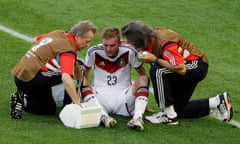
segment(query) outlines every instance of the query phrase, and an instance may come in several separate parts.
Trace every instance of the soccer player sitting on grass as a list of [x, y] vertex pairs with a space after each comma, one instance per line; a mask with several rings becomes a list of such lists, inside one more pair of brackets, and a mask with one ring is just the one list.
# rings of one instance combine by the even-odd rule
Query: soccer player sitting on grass
[[[118, 122], [113, 118], [108, 114], [115, 114], [125, 116], [130, 116], [133, 118], [128, 122], [127, 126], [136, 130], [140, 131], [144, 130], [142, 117], [147, 105], [149, 92], [149, 79], [147, 76], [145, 68], [143, 67], [143, 63], [138, 60], [137, 55], [137, 51], [131, 46], [126, 44], [122, 44], [120, 40], [120, 34], [119, 29], [110, 27], [105, 29], [102, 35], [102, 43], [92, 47], [88, 50], [85, 61], [86, 68], [85, 73], [87, 79], [89, 75], [91, 67], [93, 70], [94, 77], [92, 86], [96, 97], [90, 97], [89, 96], [89, 100], [98, 98], [97, 99], [103, 108], [102, 116], [101, 121], [106, 127], [110, 127], [114, 126]], [[131, 78], [131, 67], [135, 68], [139, 75], [138, 79], [132, 85]], [[85, 100], [88, 99], [86, 96]]]
[[158, 105], [162, 111], [151, 116], [146, 116], [145, 119], [151, 123], [172, 124], [178, 124], [178, 118], [196, 118], [205, 116], [210, 114], [210, 109], [217, 110], [222, 121], [229, 122], [233, 115], [233, 111], [229, 94], [225, 92], [214, 97], [196, 100], [190, 100], [198, 83], [204, 79], [208, 71], [208, 61], [205, 55], [196, 47], [179, 34], [170, 30], [163, 28], [157, 28], [153, 29], [141, 21], [131, 21], [122, 27], [122, 35], [126, 38], [127, 42], [131, 44], [139, 51], [146, 51], [139, 57], [142, 62], [151, 63], [150, 75], [154, 90], [154, 95]]

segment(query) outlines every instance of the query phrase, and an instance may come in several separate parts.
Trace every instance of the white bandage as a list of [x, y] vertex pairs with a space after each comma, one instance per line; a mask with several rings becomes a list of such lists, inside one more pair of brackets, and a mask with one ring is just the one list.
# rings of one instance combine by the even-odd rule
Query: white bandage
[[99, 126], [100, 122], [101, 110], [102, 110], [100, 106], [97, 106], [90, 103], [83, 103], [83, 108], [76, 104], [70, 104], [65, 106], [61, 111], [59, 115], [59, 117], [63, 124], [67, 127], [79, 129], [82, 128], [96, 127]]

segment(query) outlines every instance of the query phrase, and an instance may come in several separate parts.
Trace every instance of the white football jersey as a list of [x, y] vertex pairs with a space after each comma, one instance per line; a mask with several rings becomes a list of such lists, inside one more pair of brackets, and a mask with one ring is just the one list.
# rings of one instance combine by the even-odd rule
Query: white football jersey
[[[118, 89], [125, 89], [131, 85], [131, 67], [136, 68], [140, 67], [143, 63], [139, 61], [137, 57], [137, 52], [132, 46], [125, 44], [121, 44], [119, 48], [119, 51], [117, 56], [113, 58], [108, 57], [105, 52], [103, 44], [99, 44], [99, 45], [94, 46], [89, 49], [88, 50], [85, 60], [85, 65], [90, 68], [90, 67], [93, 68], [94, 73], [93, 86], [93, 87], [98, 88], [110, 88], [112, 89], [114, 87]], [[114, 91], [111, 92], [114, 93]]]

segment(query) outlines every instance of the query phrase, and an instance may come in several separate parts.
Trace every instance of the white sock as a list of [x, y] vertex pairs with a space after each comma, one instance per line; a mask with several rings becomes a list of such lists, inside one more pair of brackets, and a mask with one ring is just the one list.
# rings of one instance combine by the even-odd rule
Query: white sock
[[83, 102], [85, 103], [86, 102], [94, 102], [95, 104], [99, 104], [98, 100], [97, 99], [94, 95], [95, 94], [90, 94], [88, 95], [83, 98]]
[[164, 108], [164, 112], [166, 112], [168, 117], [170, 118], [174, 118], [177, 117], [177, 114], [174, 109], [173, 105], [171, 105], [169, 106]]
[[136, 119], [140, 117], [142, 118], [143, 113], [144, 113], [148, 102], [148, 98], [144, 96], [138, 96], [135, 100], [135, 108], [134, 117], [132, 118]]
[[84, 97], [83, 101], [86, 102], [91, 102], [97, 105], [98, 105], [102, 108], [101, 113], [101, 115], [109, 116], [104, 110], [104, 109], [98, 101], [96, 97], [92, 94], [87, 95], [86, 97]]
[[209, 107], [212, 108], [216, 108], [219, 104], [220, 103], [218, 95], [217, 96], [210, 98], [209, 99]]

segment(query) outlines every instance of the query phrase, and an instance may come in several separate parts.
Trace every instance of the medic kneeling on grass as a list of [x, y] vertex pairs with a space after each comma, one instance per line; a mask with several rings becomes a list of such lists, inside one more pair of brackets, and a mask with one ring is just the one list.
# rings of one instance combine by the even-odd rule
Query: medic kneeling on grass
[[126, 38], [128, 43], [134, 46], [137, 51], [146, 51], [139, 58], [142, 62], [149, 63], [151, 67], [150, 70], [150, 75], [154, 91], [154, 95], [157, 103], [161, 111], [150, 116], [146, 116], [145, 120], [151, 123], [160, 124], [178, 124], [178, 118], [197, 118], [209, 115], [212, 110], [216, 111], [219, 115], [219, 119], [223, 121], [228, 122], [233, 118], [233, 111], [230, 96], [227, 92], [220, 93], [214, 97], [195, 100], [190, 100], [197, 85], [206, 77], [208, 70], [208, 61], [205, 55], [194, 45], [179, 34], [171, 30], [164, 28], [152, 28], [141, 21], [132, 21], [121, 27], [122, 35]]
[[[77, 93], [75, 83], [74, 85], [74, 80], [79, 80], [83, 79], [77, 59], [77, 52], [89, 46], [94, 37], [97, 30], [96, 26], [89, 21], [81, 21], [72, 27], [70, 32], [66, 32], [63, 30], [55, 30], [45, 34], [36, 37], [31, 47], [12, 70], [12, 73], [14, 76], [15, 83], [17, 87], [17, 91], [11, 95], [11, 109], [10, 114], [12, 118], [17, 119], [22, 119], [22, 110], [32, 113], [42, 115], [54, 115], [56, 112], [56, 104], [53, 98], [52, 93], [51, 87], [59, 84], [63, 83], [64, 87], [72, 102], [80, 107], [82, 106], [81, 103], [80, 98]], [[85, 94], [92, 94], [88, 92], [88, 87], [87, 83], [84, 83], [82, 89], [81, 88], [82, 96]], [[69, 103], [64, 102], [64, 106]]]

